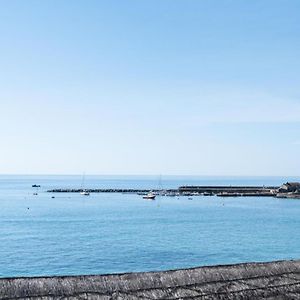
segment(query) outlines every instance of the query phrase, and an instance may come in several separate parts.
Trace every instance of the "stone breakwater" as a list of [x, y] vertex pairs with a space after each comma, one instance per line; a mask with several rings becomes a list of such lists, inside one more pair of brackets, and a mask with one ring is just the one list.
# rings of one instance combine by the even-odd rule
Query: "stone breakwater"
[[266, 263], [247, 263], [231, 265], [226, 265], [157, 272], [133, 273], [109, 275], [41, 277], [15, 278], [0, 278], [0, 299], [11, 300], [11, 299], [38, 300], [68, 299], [73, 300], [77, 299], [110, 300], [166, 299], [170, 300], [189, 299], [293, 299], [300, 299], [300, 261], [279, 261]]
[[146, 194], [150, 192], [154, 192], [158, 195], [165, 196], [202, 196], [200, 195], [208, 196], [231, 197], [266, 197], [287, 198], [300, 199], [300, 191], [295, 191], [291, 192], [285, 191], [281, 191], [281, 188], [278, 186], [182, 186], [176, 189], [166, 189], [162, 190], [156, 189], [114, 189], [110, 188], [102, 189], [90, 189], [68, 188], [60, 188], [48, 190], [47, 192], [56, 193], [78, 193], [84, 191], [91, 193], [123, 193], [142, 194]]
[[[244, 186], [243, 186], [183, 186], [176, 189], [159, 190], [157, 189], [110, 189], [112, 188], [104, 189], [84, 189], [86, 191], [90, 193], [129, 193], [140, 194], [147, 193], [151, 191], [158, 194], [165, 196], [198, 196], [202, 195], [209, 196], [213, 196], [213, 195], [226, 197], [227, 196], [274, 196], [276, 191], [279, 187]], [[48, 192], [57, 193], [78, 193], [83, 191], [83, 189], [74, 189], [62, 188], [57, 189], [48, 190]]]
[[[48, 192], [59, 193], [78, 193], [83, 191], [87, 191], [91, 193], [146, 193], [151, 191], [155, 192], [159, 192], [161, 190], [139, 189], [113, 189], [109, 188], [105, 189], [71, 189], [65, 188], [67, 189], [61, 188], [57, 189], [54, 189], [46, 191]], [[178, 189], [169, 189], [165, 191], [172, 192], [178, 191]]]

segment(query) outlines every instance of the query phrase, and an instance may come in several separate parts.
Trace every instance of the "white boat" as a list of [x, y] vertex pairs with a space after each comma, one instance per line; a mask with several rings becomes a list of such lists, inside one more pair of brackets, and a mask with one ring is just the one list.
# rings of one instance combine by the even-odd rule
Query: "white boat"
[[147, 193], [149, 194], [143, 196], [143, 199], [154, 200], [155, 200], [156, 195], [152, 192]]
[[89, 196], [91, 194], [87, 191], [83, 191], [81, 192], [80, 193], [80, 194], [85, 196]]
[[84, 173], [82, 178], [81, 189], [82, 189], [80, 193], [80, 194], [85, 196], [89, 196], [91, 194], [86, 190], [84, 189], [85, 177], [85, 173]]

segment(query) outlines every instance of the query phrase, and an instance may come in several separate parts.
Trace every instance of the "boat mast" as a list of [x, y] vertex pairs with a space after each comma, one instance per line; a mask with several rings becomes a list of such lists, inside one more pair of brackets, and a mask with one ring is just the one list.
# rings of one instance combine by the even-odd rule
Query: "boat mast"
[[81, 185], [81, 189], [84, 190], [85, 178], [85, 172], [83, 172]]

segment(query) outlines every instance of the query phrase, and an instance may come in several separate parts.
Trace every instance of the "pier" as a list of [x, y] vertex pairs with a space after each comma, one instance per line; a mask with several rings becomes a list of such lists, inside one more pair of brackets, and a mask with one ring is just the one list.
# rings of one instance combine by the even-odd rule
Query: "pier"
[[197, 192], [201, 193], [208, 192], [214, 193], [229, 192], [247, 193], [262, 192], [269, 192], [275, 190], [279, 188], [279, 186], [182, 186], [178, 188], [179, 192], [183, 193], [186, 192]]
[[[274, 196], [275, 191], [280, 187], [272, 186], [265, 187], [263, 186], [182, 186], [176, 189], [166, 189], [162, 190], [156, 189], [114, 189], [110, 188], [104, 189], [84, 189], [84, 190], [90, 193], [123, 193], [140, 194], [152, 192], [165, 196], [202, 196], [200, 195], [209, 196], [221, 196], [226, 197], [233, 196]], [[48, 190], [48, 192], [55, 193], [81, 193], [83, 189], [78, 189], [58, 188], [60, 189], [56, 189]]]
[[199, 194], [200, 195], [213, 196], [213, 195], [226, 197], [247, 196], [274, 196], [275, 191], [280, 187], [276, 186], [221, 186], [182, 186], [178, 188], [178, 192], [183, 195], [195, 195]]
[[300, 199], [300, 183], [296, 182], [288, 182], [280, 186], [181, 186], [175, 189], [121, 189], [117, 188], [95, 189], [62, 188], [53, 189], [46, 191], [53, 193], [79, 193], [83, 191], [90, 193], [108, 193], [145, 194], [151, 192], [163, 196], [207, 196], [230, 197], [272, 197], [290, 199]]
[[[46, 192], [57, 193], [78, 193], [84, 191], [86, 191], [92, 193], [132, 193], [136, 194], [141, 193], [147, 193], [151, 191], [155, 192], [159, 192], [162, 190], [154, 189], [114, 189], [110, 188], [104, 189], [65, 189], [61, 188], [59, 189], [55, 189], [49, 190]], [[178, 189], [168, 189], [166, 190], [163, 191], [170, 192], [178, 192]]]

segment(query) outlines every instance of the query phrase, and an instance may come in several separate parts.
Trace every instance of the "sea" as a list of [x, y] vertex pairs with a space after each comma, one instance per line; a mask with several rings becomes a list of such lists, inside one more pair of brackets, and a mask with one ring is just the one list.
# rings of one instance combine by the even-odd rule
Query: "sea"
[[[238, 197], [230, 198], [195, 196], [191, 198], [184, 196], [168, 197], [158, 196], [155, 201], [144, 200], [141, 195], [114, 193], [91, 193], [89, 197], [75, 193], [48, 193], [49, 188], [79, 188], [82, 183], [82, 175], [74, 176], [34, 175], [30, 176], [12, 175], [1, 175], [0, 180], [0, 277], [102, 274], [166, 270], [201, 266], [290, 259], [300, 259], [300, 200], [265, 197]], [[84, 188], [176, 188], [183, 185], [279, 185], [287, 181], [299, 181], [299, 178], [283, 177], [219, 177], [197, 176], [93, 176], [85, 175]], [[32, 188], [34, 184], [40, 185], [40, 188]]]

